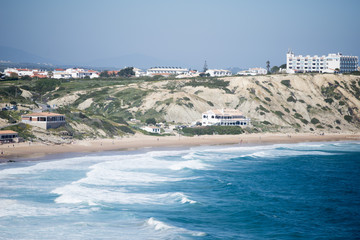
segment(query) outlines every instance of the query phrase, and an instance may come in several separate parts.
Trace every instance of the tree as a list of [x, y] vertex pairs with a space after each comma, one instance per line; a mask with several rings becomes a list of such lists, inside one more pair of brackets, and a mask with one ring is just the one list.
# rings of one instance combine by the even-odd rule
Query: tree
[[146, 122], [145, 120], [146, 124], [151, 125], [149, 124], [155, 125], [156, 123], [156, 122], [155, 118], [148, 118], [147, 120], [146, 118]]
[[208, 69], [207, 63], [205, 59], [205, 61], [203, 69], [204, 74]]
[[277, 66], [273, 66], [271, 69], [271, 73], [278, 73], [279, 71], [279, 67]]
[[270, 60], [266, 61], [267, 73], [270, 73], [270, 61], [268, 61]]
[[279, 68], [284, 69], [288, 68], [287, 67], [287, 65], [285, 64], [283, 64], [279, 66]]
[[135, 72], [132, 70], [135, 68], [131, 67], [126, 67], [128, 68], [121, 69], [118, 73], [119, 76], [122, 77], [130, 77], [135, 75]]
[[108, 78], [109, 76], [109, 75], [108, 71], [104, 71], [100, 73], [100, 77], [103, 77]]
[[32, 78], [28, 75], [26, 75], [20, 78], [23, 80], [32, 80]]

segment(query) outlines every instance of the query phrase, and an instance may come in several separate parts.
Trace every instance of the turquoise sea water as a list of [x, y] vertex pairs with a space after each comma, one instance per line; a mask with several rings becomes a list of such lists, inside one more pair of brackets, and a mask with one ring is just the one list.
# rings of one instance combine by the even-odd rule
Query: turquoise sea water
[[244, 145], [195, 147], [190, 149], [174, 149], [127, 152], [110, 152], [62, 157], [48, 161], [39, 161], [8, 163], [0, 165], [0, 239], [265, 239], [360, 239], [360, 142], [327, 142], [325, 143], [308, 143], [255, 146]]

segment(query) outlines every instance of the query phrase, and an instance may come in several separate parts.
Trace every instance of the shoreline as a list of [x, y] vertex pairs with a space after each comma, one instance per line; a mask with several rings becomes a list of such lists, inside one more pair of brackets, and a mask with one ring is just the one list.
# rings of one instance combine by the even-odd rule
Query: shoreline
[[0, 145], [0, 162], [19, 161], [27, 161], [31, 160], [42, 159], [50, 155], [57, 155], [71, 153], [91, 153], [109, 151], [129, 151], [150, 148], [184, 147], [201, 146], [231, 145], [235, 144], [239, 145], [250, 144], [269, 144], [288, 143], [311, 142], [336, 141], [353, 141], [360, 140], [360, 133], [346, 134], [330, 134], [320, 135], [304, 133], [291, 134], [273, 133], [268, 133], [262, 134], [259, 133], [255, 134], [233, 135], [206, 135], [190, 137], [180, 136], [169, 136], [163, 137], [159, 136], [137, 135], [122, 138], [114, 139], [79, 140], [69, 144], [63, 144], [59, 145], [37, 142], [32, 142], [12, 143]]

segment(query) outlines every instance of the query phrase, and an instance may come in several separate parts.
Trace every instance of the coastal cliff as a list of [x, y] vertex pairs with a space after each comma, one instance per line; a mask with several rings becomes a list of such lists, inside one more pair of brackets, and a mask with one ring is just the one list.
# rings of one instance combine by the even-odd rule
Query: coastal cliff
[[[112, 137], [135, 133], [129, 119], [137, 119], [143, 122], [149, 118], [154, 118], [159, 122], [166, 122], [170, 124], [191, 124], [201, 119], [201, 113], [213, 108], [231, 108], [238, 109], [247, 117], [251, 118], [253, 126], [249, 131], [290, 133], [294, 132], [335, 133], [345, 133], [358, 132], [360, 125], [360, 76], [352, 75], [312, 74], [301, 74], [293, 75], [280, 74], [274, 75], [218, 78], [180, 79], [167, 79], [152, 81], [148, 79], [74, 80], [61, 81], [57, 80], [51, 87], [40, 88], [35, 81], [7, 82], [2, 85], [2, 104], [13, 102], [17, 103], [20, 111], [18, 115], [31, 109], [39, 108], [39, 102], [56, 108], [51, 110], [67, 115], [68, 126], [60, 130], [70, 132], [73, 136], [100, 137]], [[45, 138], [50, 133], [42, 132], [38, 129], [32, 132], [39, 137]], [[13, 95], [3, 93], [8, 88], [14, 88], [18, 92]], [[1, 126], [8, 124], [9, 118], [2, 114]], [[57, 132], [52, 130], [49, 135]]]

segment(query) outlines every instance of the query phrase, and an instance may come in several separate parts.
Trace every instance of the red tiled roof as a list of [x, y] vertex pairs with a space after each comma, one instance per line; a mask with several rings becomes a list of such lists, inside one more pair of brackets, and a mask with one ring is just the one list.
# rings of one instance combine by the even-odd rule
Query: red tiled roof
[[17, 132], [10, 130], [0, 130], [0, 135], [5, 134], [19, 134]]
[[55, 113], [45, 112], [42, 112], [38, 113], [34, 113], [23, 115], [22, 116], [22, 117], [39, 116], [65, 116], [62, 114]]

